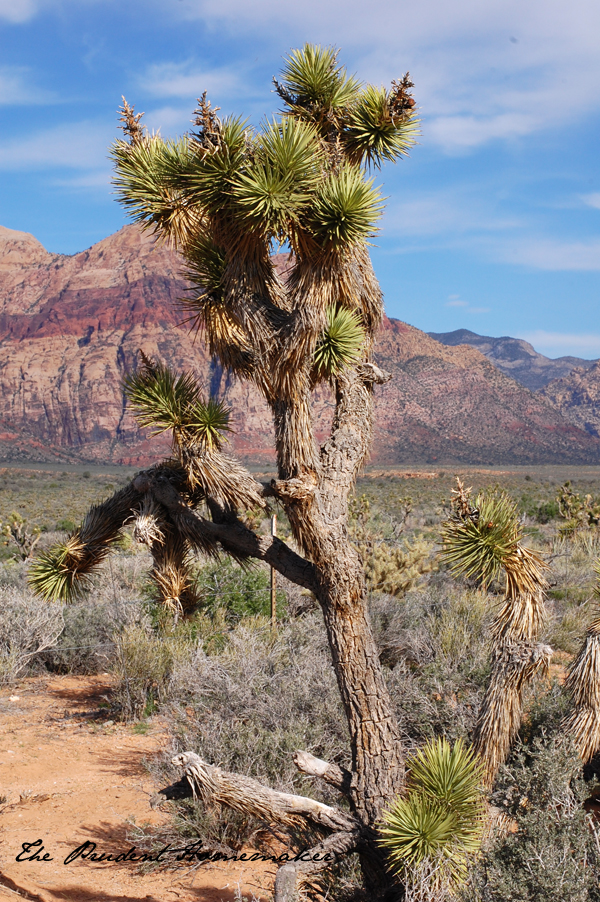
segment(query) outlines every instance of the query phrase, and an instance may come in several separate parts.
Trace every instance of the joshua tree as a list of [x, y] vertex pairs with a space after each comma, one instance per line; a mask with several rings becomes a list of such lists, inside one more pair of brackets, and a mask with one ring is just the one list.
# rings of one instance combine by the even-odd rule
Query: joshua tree
[[[195, 131], [174, 141], [148, 135], [126, 101], [121, 114], [125, 138], [113, 146], [117, 191], [135, 220], [178, 247], [194, 292], [186, 301], [193, 324], [203, 331], [209, 350], [235, 377], [252, 381], [265, 398], [273, 414], [278, 478], [263, 486], [220, 447], [227, 414], [218, 403], [202, 397], [189, 373], [177, 377], [156, 361], [146, 360], [128, 384], [129, 398], [143, 424], [172, 431], [174, 458], [138, 475], [129, 486], [92, 511], [67, 544], [44, 557], [33, 571], [33, 584], [47, 596], [76, 591], [89, 571], [107, 554], [132, 511], [155, 556], [155, 579], [170, 606], [185, 610], [195, 601], [185, 573], [189, 550], [264, 560], [295, 583], [312, 590], [321, 607], [350, 735], [353, 767], [349, 773], [300, 753], [298, 767], [335, 785], [349, 798], [349, 812], [273, 792], [232, 774], [224, 774], [190, 753], [176, 759], [200, 795], [286, 822], [307, 818], [328, 834], [321, 849], [358, 852], [373, 899], [390, 884], [373, 830], [383, 810], [404, 787], [404, 751], [365, 608], [365, 582], [360, 560], [348, 537], [348, 497], [371, 445], [373, 387], [390, 378], [371, 362], [372, 344], [383, 314], [382, 295], [370, 261], [367, 244], [382, 210], [382, 199], [366, 170], [405, 155], [414, 141], [416, 122], [408, 75], [387, 89], [362, 85], [338, 64], [336, 51], [308, 45], [290, 55], [275, 89], [284, 113], [256, 130], [237, 118], [219, 118], [204, 94], [195, 113]], [[246, 508], [267, 504], [272, 497], [285, 509], [300, 555], [277, 538], [258, 537], [239, 517]], [[315, 441], [311, 410], [312, 391], [320, 383], [329, 383], [336, 399], [330, 436], [320, 448]], [[279, 869], [277, 898], [292, 898], [298, 877], [323, 865], [298, 862]], [[271, 256], [275, 247], [290, 249], [287, 272], [281, 276]]]
[[547, 584], [543, 574], [546, 566], [537, 553], [523, 545], [516, 504], [502, 493], [478, 495], [473, 506], [470, 499], [471, 488], [466, 489], [458, 478], [453, 513], [444, 528], [444, 555], [454, 573], [476, 578], [484, 589], [504, 571], [504, 598], [492, 625], [493, 656], [491, 676], [478, 717], [473, 736], [474, 746], [485, 763], [487, 784], [492, 785], [500, 764], [504, 762], [521, 723], [523, 690], [534, 676], [548, 666], [553, 650], [537, 641], [545, 616], [544, 593]]

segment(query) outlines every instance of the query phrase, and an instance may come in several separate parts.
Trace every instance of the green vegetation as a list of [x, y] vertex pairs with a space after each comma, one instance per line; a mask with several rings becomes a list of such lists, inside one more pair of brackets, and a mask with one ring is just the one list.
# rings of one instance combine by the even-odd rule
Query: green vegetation
[[[451, 474], [434, 478], [364, 477], [357, 487], [352, 516], [353, 539], [363, 555], [370, 584], [370, 615], [394, 708], [410, 748], [410, 792], [398, 809], [401, 826], [417, 828], [421, 853], [396, 856], [410, 898], [437, 901], [450, 894], [467, 902], [515, 900], [598, 902], [598, 881], [590, 823], [580, 803], [596, 791], [597, 770], [593, 759], [584, 773], [575, 749], [561, 744], [562, 724], [571, 711], [585, 729], [595, 697], [585, 682], [597, 634], [592, 629], [597, 543], [582, 541], [580, 531], [563, 534], [561, 516], [542, 522], [530, 510], [555, 503], [566, 473], [541, 470], [534, 474], [515, 472], [502, 477], [524, 544], [536, 550], [550, 566], [546, 618], [538, 637], [554, 649], [553, 665], [563, 674], [580, 659], [568, 692], [559, 681], [536, 680], [523, 687], [521, 727], [505, 768], [501, 765], [490, 798], [518, 827], [518, 833], [491, 832], [477, 857], [443, 841], [445, 819], [431, 789], [423, 791], [413, 762], [446, 739], [445, 752], [469, 748], [495, 665], [492, 636], [502, 589], [497, 576], [486, 593], [468, 577], [456, 580], [440, 558], [442, 522], [450, 516]], [[93, 577], [87, 599], [49, 605], [31, 597], [24, 585], [28, 563], [8, 557], [0, 566], [3, 619], [0, 625], [0, 678], [7, 684], [28, 672], [85, 673], [111, 670], [116, 681], [103, 716], [129, 719], [135, 732], [146, 732], [157, 712], [167, 719], [176, 750], [192, 749], [227, 769], [247, 773], [276, 787], [339, 805], [338, 793], [299, 774], [291, 761], [295, 748], [306, 748], [322, 758], [346, 765], [347, 731], [320, 617], [311, 596], [278, 577], [278, 629], [271, 631], [269, 571], [263, 564], [252, 568], [197, 557], [190, 566], [199, 605], [194, 615], [174, 625], [153, 601], [148, 579], [149, 552], [129, 537]], [[14, 471], [8, 497], [0, 495], [6, 518], [19, 509], [25, 523], [39, 525], [42, 553], [55, 541], [58, 516], [73, 526], [81, 516], [80, 488], [96, 500], [126, 480], [102, 475], [76, 476], [77, 492], [66, 498], [58, 475], [38, 473], [34, 490], [28, 474]], [[175, 808], [171, 830], [240, 848], [262, 824], [227, 810], [206, 809], [198, 802], [183, 800]], [[357, 876], [349, 859], [326, 884], [335, 898], [345, 898]], [[599, 494], [600, 477], [589, 471], [570, 480], [580, 496]], [[149, 764], [160, 786], [172, 782], [176, 775], [164, 760]], [[487, 485], [498, 498], [497, 474], [477, 474], [467, 478], [485, 493]], [[268, 517], [257, 508], [248, 515], [257, 531], [268, 532]], [[395, 563], [387, 584], [374, 578], [381, 559]], [[146, 832], [135, 839], [150, 846], [174, 834]], [[285, 842], [297, 850], [315, 837], [290, 835]], [[35, 515], [36, 506], [52, 513], [45, 522]], [[280, 531], [290, 529], [280, 511]]]
[[485, 809], [481, 785], [483, 777], [481, 764], [473, 753], [458, 739], [452, 747], [446, 739], [440, 738], [428, 743], [407, 762], [409, 775], [406, 796], [398, 798], [383, 819], [383, 825], [380, 829], [382, 845], [387, 849], [391, 864], [403, 877], [410, 894], [417, 882], [427, 882], [428, 888], [441, 894], [455, 889], [467, 880], [469, 859], [479, 852], [483, 833]]

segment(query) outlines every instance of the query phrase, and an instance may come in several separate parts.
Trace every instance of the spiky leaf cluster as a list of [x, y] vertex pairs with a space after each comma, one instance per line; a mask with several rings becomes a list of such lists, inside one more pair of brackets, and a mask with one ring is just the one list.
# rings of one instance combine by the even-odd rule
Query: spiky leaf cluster
[[34, 592], [49, 601], [61, 600], [69, 603], [85, 592], [89, 585], [89, 581], [85, 572], [80, 572], [84, 547], [77, 537], [72, 537], [65, 543], [61, 543], [54, 546], [48, 551], [39, 555], [30, 566], [28, 574], [28, 581]]
[[412, 116], [412, 104], [401, 105], [398, 98], [401, 89], [388, 91], [383, 87], [367, 86], [352, 108], [348, 127], [344, 135], [344, 144], [346, 152], [351, 159], [361, 163], [363, 159], [379, 167], [384, 160], [391, 161], [408, 152], [418, 134], [418, 121]]
[[330, 377], [335, 375], [348, 365], [357, 359], [365, 337], [365, 333], [357, 313], [346, 308], [330, 306], [327, 311], [326, 317], [327, 325], [315, 350], [314, 357], [314, 365], [317, 375], [323, 377]]
[[464, 510], [457, 509], [443, 527], [443, 559], [448, 563], [453, 574], [476, 579], [486, 586], [497, 577], [505, 564], [515, 557], [522, 534], [518, 517], [517, 504], [502, 492], [477, 495], [474, 506]]
[[213, 398], [204, 399], [194, 376], [190, 372], [176, 376], [168, 367], [143, 357], [143, 365], [137, 372], [125, 378], [125, 390], [135, 417], [141, 428], [151, 428], [153, 436], [171, 430], [177, 446], [193, 444], [199, 444], [209, 450], [221, 448], [224, 439], [223, 433], [229, 430], [229, 411], [221, 401]]
[[328, 178], [322, 185], [317, 193], [307, 224], [309, 229], [321, 246], [344, 247], [364, 241], [373, 233], [375, 222], [380, 218], [383, 208], [381, 193], [374, 188], [372, 179], [366, 179], [363, 172], [358, 166], [348, 164]]
[[338, 52], [333, 48], [306, 44], [301, 50], [294, 51], [286, 61], [280, 82], [275, 80], [276, 91], [285, 103], [286, 113], [316, 126], [323, 140], [336, 145], [342, 150], [346, 158], [357, 164], [367, 163], [379, 166], [386, 160], [394, 160], [405, 154], [415, 142], [418, 131], [418, 123], [414, 111], [414, 101], [408, 92], [413, 86], [407, 75], [388, 90], [368, 85], [364, 87], [338, 63]]
[[482, 767], [472, 751], [459, 739], [452, 747], [444, 737], [429, 743], [406, 763], [409, 769], [408, 792], [406, 797], [398, 798], [390, 810], [384, 815], [380, 841], [386, 850], [391, 866], [403, 876], [410, 874], [411, 869], [418, 868], [426, 861], [438, 864], [437, 877], [441, 882], [457, 885], [465, 878], [468, 857], [479, 852], [483, 828]]
[[338, 64], [339, 51], [332, 48], [306, 44], [303, 48], [293, 51], [285, 61], [281, 81], [274, 79], [276, 90], [285, 103], [288, 114], [305, 121], [318, 126], [324, 137], [328, 137], [332, 127], [340, 127], [343, 121], [344, 113], [360, 96], [361, 84], [355, 77], [348, 76], [345, 68]]

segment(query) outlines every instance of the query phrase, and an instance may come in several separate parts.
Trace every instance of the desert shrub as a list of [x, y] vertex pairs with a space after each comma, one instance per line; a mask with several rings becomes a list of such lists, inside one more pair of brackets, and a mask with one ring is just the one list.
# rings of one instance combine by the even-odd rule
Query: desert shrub
[[382, 661], [390, 667], [387, 679], [402, 729], [412, 745], [416, 745], [435, 735], [445, 734], [449, 739], [464, 738], [472, 729], [488, 678], [490, 662], [489, 625], [493, 614], [489, 600], [483, 593], [458, 587], [442, 580], [439, 585], [430, 585], [423, 589], [410, 591], [403, 600], [375, 594], [370, 600], [371, 618]]
[[0, 587], [9, 587], [22, 589], [24, 592], [28, 592], [27, 575], [27, 569], [25, 563], [12, 559], [0, 561]]
[[[224, 641], [215, 647], [212, 642], [206, 613], [196, 617], [199, 629], [193, 654], [177, 658], [168, 681], [168, 698], [161, 707], [172, 734], [172, 749], [151, 766], [157, 779], [169, 784], [175, 776], [169, 762], [174, 753], [189, 749], [227, 770], [248, 774], [280, 790], [296, 792], [339, 803], [339, 794], [304, 777], [295, 768], [292, 758], [295, 749], [304, 749], [327, 760], [345, 764], [349, 763], [339, 755], [348, 748], [347, 727], [330, 659], [320, 613], [309, 613], [280, 627], [274, 635], [266, 617], [245, 618], [224, 632], [224, 614], [213, 625]], [[204, 836], [208, 841], [225, 842], [235, 847], [248, 839], [260, 823], [224, 808], [205, 808], [191, 800], [177, 804], [176, 827], [187, 835]]]
[[0, 586], [0, 684], [7, 684], [17, 678], [41, 651], [55, 645], [64, 627], [63, 606], [59, 604], [49, 604], [34, 596], [26, 589], [8, 586]]
[[[242, 567], [229, 559], [215, 563], [210, 563], [195, 571], [195, 587], [203, 610], [210, 614], [219, 609], [226, 611], [229, 619], [235, 622], [244, 617], [259, 615], [270, 616], [270, 572], [268, 567], [257, 565]], [[277, 593], [277, 613], [280, 618], [285, 610], [285, 595], [280, 589]]]
[[483, 832], [485, 808], [481, 788], [484, 773], [482, 765], [475, 753], [459, 739], [452, 747], [444, 737], [428, 743], [408, 761], [407, 793], [395, 799], [390, 809], [384, 813], [380, 830], [380, 842], [385, 849], [391, 868], [401, 876], [405, 891], [405, 902], [439, 902], [454, 895], [453, 891], [466, 883], [469, 859], [479, 852]]
[[568, 737], [560, 736], [549, 739], [539, 736], [528, 746], [522, 746], [501, 770], [492, 800], [515, 825], [514, 831], [495, 833], [481, 859], [476, 863], [469, 888], [463, 897], [470, 902], [596, 902], [599, 898], [598, 881], [600, 874], [597, 852], [598, 831], [581, 805], [587, 792], [585, 785], [580, 777], [581, 763]]
[[367, 584], [372, 591], [382, 592], [395, 596], [399, 596], [420, 583], [423, 576], [435, 569], [437, 565], [434, 553], [434, 545], [418, 535], [412, 541], [406, 540], [399, 545], [392, 545], [382, 542], [375, 542], [369, 547], [359, 548], [363, 557]]
[[153, 714], [168, 695], [169, 684], [176, 662], [192, 652], [189, 643], [174, 636], [168, 637], [159, 635], [151, 628], [148, 618], [144, 617], [138, 622], [128, 624], [115, 639], [114, 671], [118, 679], [118, 684], [113, 694], [113, 702], [120, 710], [125, 720]]
[[89, 674], [107, 670], [111, 666], [115, 651], [114, 633], [119, 629], [119, 619], [112, 602], [101, 600], [91, 604], [89, 600], [83, 600], [63, 607], [64, 629], [55, 646], [39, 656], [38, 661], [50, 671], [56, 673], [66, 673]]
[[560, 531], [563, 535], [572, 535], [576, 533], [589, 531], [596, 532], [600, 529], [600, 499], [589, 494], [582, 496], [571, 488], [571, 482], [567, 481], [559, 490], [557, 497], [557, 503], [561, 520]]
[[320, 615], [309, 614], [282, 627], [274, 635], [266, 618], [246, 618], [228, 634], [227, 644], [220, 654], [208, 654], [199, 644], [193, 656], [178, 663], [171, 678], [169, 715], [172, 719], [177, 745], [180, 750], [192, 750], [224, 769], [249, 774], [279, 789], [291, 791], [302, 783], [309, 792], [312, 785], [299, 775], [291, 759], [295, 749], [305, 749], [327, 760], [339, 761], [340, 750], [348, 746], [347, 730]]
[[383, 525], [381, 516], [373, 512], [368, 498], [363, 494], [351, 503], [350, 533], [363, 562], [367, 584], [373, 592], [381, 592], [398, 597], [421, 582], [423, 576], [437, 568], [434, 545], [422, 536], [399, 540], [413, 507], [412, 499], [401, 499], [404, 507], [400, 521], [388, 516], [389, 523]]

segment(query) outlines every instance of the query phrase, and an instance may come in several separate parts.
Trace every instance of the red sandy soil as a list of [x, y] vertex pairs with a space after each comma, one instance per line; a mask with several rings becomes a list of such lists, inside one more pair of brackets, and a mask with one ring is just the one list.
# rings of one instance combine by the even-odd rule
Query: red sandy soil
[[[133, 819], [137, 825], [166, 823], [168, 812], [150, 808], [149, 798], [157, 789], [141, 762], [168, 743], [164, 725], [156, 717], [145, 736], [134, 733], [132, 726], [94, 720], [99, 704], [111, 689], [109, 674], [90, 677], [72, 676], [29, 678], [0, 691], [0, 795], [8, 797], [0, 807], [0, 900], [15, 902], [20, 898], [45, 902], [209, 902], [232, 902], [241, 896], [266, 902], [271, 898], [275, 866], [241, 863], [205, 863], [173, 870], [166, 867], [143, 874], [135, 863], [95, 863], [79, 860], [64, 866], [63, 861], [70, 852], [87, 840], [97, 843], [97, 850], [115, 854], [128, 851], [135, 842], [127, 837]], [[40, 839], [52, 860], [16, 862], [23, 843], [32, 843]]]

